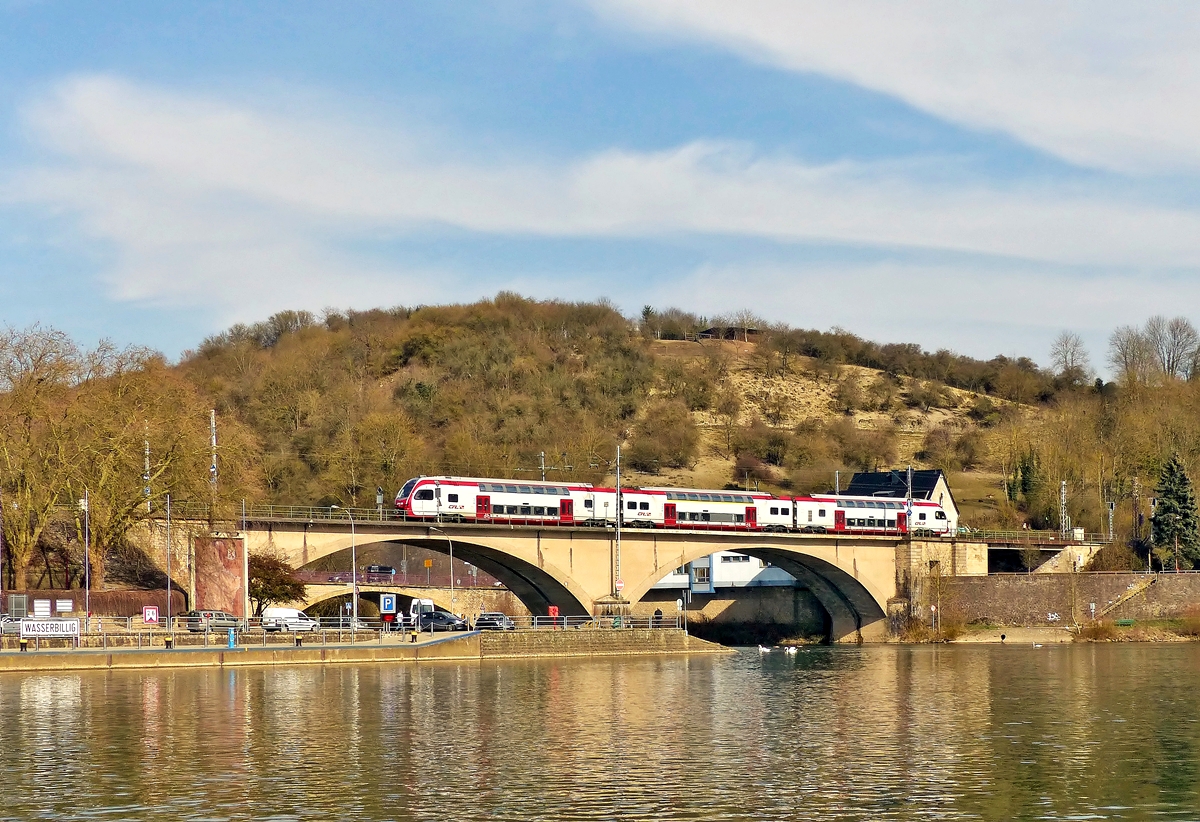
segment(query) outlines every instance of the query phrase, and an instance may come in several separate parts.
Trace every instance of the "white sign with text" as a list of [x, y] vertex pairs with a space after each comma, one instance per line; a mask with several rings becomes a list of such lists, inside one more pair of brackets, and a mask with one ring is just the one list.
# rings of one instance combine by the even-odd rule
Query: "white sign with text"
[[21, 621], [20, 628], [20, 636], [24, 638], [45, 637], [78, 637], [80, 633], [80, 620], [76, 618], [64, 619], [65, 618], [43, 619], [26, 618]]

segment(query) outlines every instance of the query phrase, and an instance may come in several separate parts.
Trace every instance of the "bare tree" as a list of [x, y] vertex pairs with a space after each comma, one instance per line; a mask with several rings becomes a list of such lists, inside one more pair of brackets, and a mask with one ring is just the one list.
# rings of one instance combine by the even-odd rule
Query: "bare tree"
[[1149, 382], [1158, 365], [1153, 346], [1146, 334], [1132, 326], [1121, 326], [1112, 333], [1109, 342], [1109, 362], [1119, 379], [1129, 384], [1137, 384]]
[[1159, 314], [1147, 320], [1144, 333], [1153, 348], [1157, 366], [1164, 377], [1186, 379], [1200, 347], [1200, 334], [1186, 318], [1178, 317], [1168, 320]]
[[1056, 375], [1065, 383], [1072, 386], [1086, 384], [1091, 378], [1091, 368], [1088, 355], [1082, 337], [1074, 332], [1065, 329], [1055, 339], [1051, 348], [1051, 357]]

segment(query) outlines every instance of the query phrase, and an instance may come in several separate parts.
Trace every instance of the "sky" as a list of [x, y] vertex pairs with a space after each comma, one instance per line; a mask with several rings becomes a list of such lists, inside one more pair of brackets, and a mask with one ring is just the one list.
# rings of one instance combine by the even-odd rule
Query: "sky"
[[809, 2], [805, 0], [497, 0], [493, 2], [75, 2], [0, 0], [0, 323], [59, 327], [87, 346], [102, 339], [157, 348], [173, 358], [234, 323], [258, 321], [282, 309], [365, 308], [472, 301], [507, 289], [538, 298], [611, 301], [632, 317], [646, 304], [714, 316], [748, 308], [768, 321], [819, 329], [841, 327], [880, 342], [905, 341], [975, 356], [1020, 355], [1048, 364], [1051, 340], [1065, 328], [1081, 334], [1101, 370], [1111, 330], [1159, 314], [1200, 320], [1200, 7], [1184, 2]]

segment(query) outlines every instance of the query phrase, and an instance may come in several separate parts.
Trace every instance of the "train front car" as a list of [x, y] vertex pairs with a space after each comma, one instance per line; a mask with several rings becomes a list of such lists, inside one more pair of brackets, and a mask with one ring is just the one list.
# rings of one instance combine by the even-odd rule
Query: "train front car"
[[920, 500], [913, 503], [913, 513], [912, 520], [909, 524], [909, 528], [914, 535], [927, 535], [942, 536], [950, 533], [950, 521], [945, 511], [941, 505], [931, 501]]
[[407, 518], [411, 515], [409, 504], [412, 491], [418, 482], [420, 478], [414, 478], [407, 481], [396, 495], [394, 504], [394, 508]]

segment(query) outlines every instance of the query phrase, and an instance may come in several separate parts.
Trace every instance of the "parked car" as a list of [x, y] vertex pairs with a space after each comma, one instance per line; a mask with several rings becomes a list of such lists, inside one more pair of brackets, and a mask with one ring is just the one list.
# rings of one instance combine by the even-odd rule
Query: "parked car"
[[268, 607], [262, 613], [262, 623], [264, 630], [269, 632], [278, 631], [314, 631], [320, 628], [318, 621], [298, 609], [282, 607]]
[[241, 627], [241, 619], [227, 612], [215, 610], [195, 610], [184, 613], [180, 618], [190, 632], [202, 632], [212, 630], [222, 630]]
[[372, 626], [361, 618], [356, 620], [350, 616], [341, 616], [339, 617], [326, 617], [322, 619], [322, 627], [330, 629], [351, 630], [373, 630]]
[[499, 612], [481, 612], [473, 623], [476, 630], [516, 630], [515, 622], [508, 616]]
[[21, 620], [10, 616], [0, 616], [0, 634], [11, 634], [15, 635], [20, 633]]
[[449, 631], [468, 630], [468, 624], [464, 619], [448, 612], [442, 611], [421, 613], [419, 623], [419, 629], [423, 631]]

